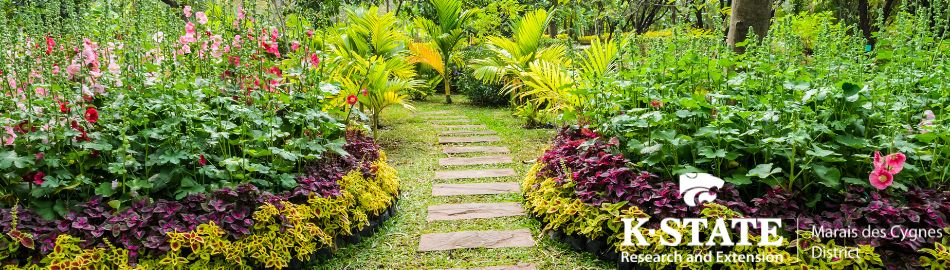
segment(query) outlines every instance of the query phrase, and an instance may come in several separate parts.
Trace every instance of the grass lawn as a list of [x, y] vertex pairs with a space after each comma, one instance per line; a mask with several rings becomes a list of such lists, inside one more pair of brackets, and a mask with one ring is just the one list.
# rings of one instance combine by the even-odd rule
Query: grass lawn
[[[589, 254], [572, 251], [567, 245], [552, 241], [541, 235], [539, 222], [528, 216], [500, 218], [430, 222], [426, 222], [426, 208], [431, 205], [451, 203], [495, 202], [521, 202], [521, 194], [436, 197], [431, 196], [432, 179], [436, 171], [443, 170], [437, 163], [439, 158], [446, 156], [437, 142], [438, 132], [430, 123], [421, 116], [401, 107], [392, 107], [383, 114], [383, 123], [387, 126], [380, 131], [379, 142], [387, 152], [390, 163], [399, 170], [402, 194], [398, 204], [398, 214], [385, 223], [375, 235], [356, 245], [351, 245], [338, 250], [335, 258], [323, 263], [316, 269], [427, 269], [460, 268], [531, 263], [542, 269], [605, 269], [614, 268], [613, 264], [598, 260]], [[549, 129], [522, 129], [521, 121], [511, 116], [507, 108], [481, 108], [469, 105], [468, 100], [460, 96], [452, 98], [457, 102], [450, 106], [443, 104], [441, 95], [425, 101], [413, 103], [417, 111], [451, 110], [466, 116], [476, 124], [485, 124], [488, 128], [497, 132], [503, 141], [483, 144], [508, 147], [515, 164], [455, 167], [449, 169], [504, 168], [510, 167], [523, 175], [553, 135], [554, 131]], [[531, 229], [539, 245], [529, 248], [475, 249], [418, 253], [417, 248], [421, 234], [451, 232], [469, 230], [511, 230], [524, 228]], [[475, 180], [438, 180], [442, 183], [500, 182], [510, 181], [520, 182], [522, 177], [510, 177]]]

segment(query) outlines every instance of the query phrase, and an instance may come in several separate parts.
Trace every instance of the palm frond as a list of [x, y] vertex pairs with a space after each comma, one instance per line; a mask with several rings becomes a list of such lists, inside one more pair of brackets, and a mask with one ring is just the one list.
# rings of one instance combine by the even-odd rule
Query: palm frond
[[412, 43], [408, 46], [411, 53], [408, 60], [412, 63], [418, 63], [423, 64], [431, 68], [442, 76], [445, 72], [444, 62], [442, 56], [432, 43]]

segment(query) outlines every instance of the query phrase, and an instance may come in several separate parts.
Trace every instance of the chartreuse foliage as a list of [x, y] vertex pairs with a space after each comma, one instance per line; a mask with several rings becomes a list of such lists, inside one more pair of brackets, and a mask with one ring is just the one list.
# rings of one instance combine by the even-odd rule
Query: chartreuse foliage
[[[539, 218], [546, 224], [544, 231], [558, 230], [570, 235], [576, 235], [591, 239], [606, 239], [611, 250], [640, 254], [693, 254], [714, 251], [781, 256], [786, 259], [779, 263], [725, 263], [725, 269], [804, 269], [803, 267], [819, 267], [819, 269], [865, 269], [876, 266], [882, 266], [882, 259], [871, 246], [863, 245], [857, 247], [858, 259], [817, 259], [806, 256], [799, 258], [793, 254], [794, 248], [790, 249], [760, 246], [711, 247], [682, 245], [676, 246], [665, 246], [660, 244], [661, 238], [671, 241], [670, 236], [658, 230], [656, 234], [650, 234], [647, 228], [639, 228], [651, 246], [622, 246], [624, 235], [623, 218], [651, 218], [648, 214], [635, 205], [630, 205], [626, 202], [604, 203], [598, 207], [583, 202], [574, 195], [573, 180], [558, 184], [554, 178], [537, 177], [544, 166], [536, 163], [528, 173], [522, 185], [525, 198], [524, 206], [533, 215]], [[833, 240], [824, 242], [807, 232], [799, 232], [796, 240], [790, 242], [787, 236], [781, 246], [785, 247], [797, 245], [803, 249], [807, 247], [814, 248], [818, 247], [829, 249], [836, 246]], [[711, 203], [704, 206], [698, 218], [718, 219], [739, 218], [741, 214], [722, 205]], [[653, 269], [665, 269], [672, 266], [696, 269], [713, 269], [713, 264], [698, 264], [676, 265], [662, 262], [652, 263], [639, 264]], [[684, 244], [691, 241], [691, 228], [683, 226], [678, 228]], [[702, 227], [701, 235], [710, 235], [711, 227]], [[754, 243], [759, 241], [759, 236], [751, 235], [748, 240]], [[738, 239], [737, 234], [731, 233], [730, 238]]]
[[82, 240], [65, 234], [58, 236], [54, 250], [39, 263], [22, 266], [6, 266], [2, 269], [217, 269], [257, 269], [261, 268], [280, 269], [286, 267], [292, 259], [306, 261], [318, 250], [332, 247], [336, 237], [352, 235], [354, 230], [369, 225], [369, 217], [380, 214], [393, 204], [398, 191], [399, 180], [394, 169], [386, 163], [385, 155], [381, 152], [380, 157], [372, 166], [376, 172], [374, 177], [366, 177], [358, 170], [351, 171], [340, 180], [341, 195], [332, 197], [311, 196], [305, 203], [298, 204], [284, 201], [263, 204], [253, 213], [254, 225], [249, 236], [238, 239], [231, 239], [223, 229], [213, 222], [200, 225], [193, 231], [167, 233], [170, 251], [158, 257], [141, 259], [134, 268], [129, 265], [129, 250], [114, 247], [106, 240], [107, 248], [82, 248], [78, 245]]

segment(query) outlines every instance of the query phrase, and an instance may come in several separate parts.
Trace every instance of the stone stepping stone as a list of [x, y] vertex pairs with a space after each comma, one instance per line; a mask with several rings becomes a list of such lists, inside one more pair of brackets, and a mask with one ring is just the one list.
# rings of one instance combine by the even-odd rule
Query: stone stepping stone
[[460, 268], [444, 269], [447, 270], [538, 270], [535, 266], [531, 264], [519, 264], [515, 265], [492, 266], [487, 267], [467, 268]]
[[488, 128], [484, 125], [479, 124], [477, 125], [435, 125], [433, 126], [437, 128], [450, 129], [471, 129], [484, 128]]
[[448, 124], [467, 123], [472, 123], [473, 121], [469, 119], [449, 119], [445, 120], [435, 120], [431, 121], [432, 123], [437, 124]]
[[428, 212], [427, 221], [454, 220], [480, 219], [515, 216], [521, 216], [525, 214], [522, 206], [518, 203], [468, 203], [464, 204], [448, 204], [428, 206]]
[[482, 156], [478, 157], [469, 157], [465, 158], [457, 157], [447, 158], [443, 158], [439, 160], [439, 165], [444, 166], [455, 166], [476, 165], [480, 165], [503, 164], [512, 163], [511, 157], [505, 156]]
[[496, 142], [502, 140], [497, 136], [476, 136], [472, 137], [439, 137], [439, 144], [463, 143], [467, 143], [490, 142]]
[[474, 153], [508, 153], [510, 152], [507, 147], [487, 146], [448, 146], [443, 148], [443, 153], [448, 154]]
[[419, 112], [420, 114], [425, 115], [444, 115], [452, 113], [452, 111], [444, 110], [438, 110], [436, 111], [431, 111]]
[[493, 169], [471, 170], [446, 171], [436, 172], [435, 179], [445, 180], [456, 179], [481, 178], [493, 178], [502, 177], [517, 176], [517, 173], [512, 169], [509, 168], [505, 169]]
[[454, 115], [440, 114], [436, 114], [434, 115], [422, 115], [422, 118], [430, 120], [447, 120], [464, 119], [468, 119], [467, 116], [461, 115]]
[[497, 248], [520, 247], [532, 247], [536, 245], [535, 241], [533, 240], [531, 231], [527, 229], [518, 229], [520, 230], [502, 231], [469, 231], [426, 234], [421, 236], [418, 251], [434, 251], [475, 248]]
[[432, 188], [432, 196], [449, 196], [472, 195], [488, 195], [512, 193], [520, 193], [520, 183], [514, 182], [493, 182], [489, 183], [452, 184], [435, 184]]
[[490, 130], [451, 130], [447, 131], [443, 131], [438, 134], [441, 136], [457, 136], [478, 135], [493, 135], [498, 134], [494, 131]]

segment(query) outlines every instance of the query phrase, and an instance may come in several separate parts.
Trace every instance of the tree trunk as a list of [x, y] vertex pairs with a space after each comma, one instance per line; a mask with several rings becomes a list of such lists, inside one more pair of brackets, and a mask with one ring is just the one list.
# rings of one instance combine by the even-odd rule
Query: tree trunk
[[873, 46], [874, 42], [872, 31], [873, 31], [869, 12], [869, 0], [858, 0], [859, 26], [860, 29], [866, 41], [866, 44]]
[[446, 63], [445, 69], [444, 80], [443, 79], [446, 102], [448, 104], [452, 104], [451, 94], [450, 90], [451, 80], [451, 70]]
[[729, 30], [727, 37], [727, 43], [736, 53], [742, 53], [745, 51], [744, 46], [736, 46], [736, 44], [742, 43], [746, 38], [751, 27], [760, 40], [767, 34], [770, 23], [772, 13], [770, 0], [733, 0], [731, 7], [732, 11]]

